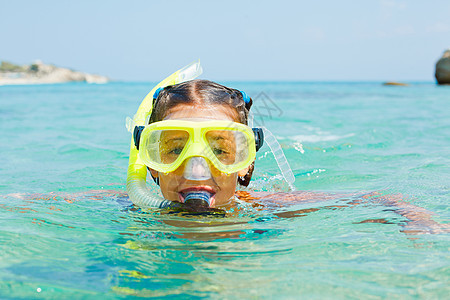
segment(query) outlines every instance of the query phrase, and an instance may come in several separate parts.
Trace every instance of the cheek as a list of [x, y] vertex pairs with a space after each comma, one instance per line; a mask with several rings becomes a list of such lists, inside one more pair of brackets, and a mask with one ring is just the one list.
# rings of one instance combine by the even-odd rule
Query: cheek
[[178, 201], [179, 199], [178, 195], [177, 188], [181, 183], [180, 179], [181, 179], [178, 175], [171, 173], [170, 173], [166, 175], [162, 174], [159, 175], [160, 181], [160, 188], [163, 195], [165, 199], [174, 201]]
[[233, 173], [235, 174], [228, 175], [222, 174], [219, 178], [215, 178], [216, 182], [220, 186], [220, 190], [221, 194], [224, 194], [224, 196], [229, 198], [235, 193], [237, 182], [237, 173]]
[[236, 184], [237, 180], [237, 173], [233, 173], [235, 174], [225, 175], [223, 177], [223, 184], [228, 185], [232, 185], [234, 186]]

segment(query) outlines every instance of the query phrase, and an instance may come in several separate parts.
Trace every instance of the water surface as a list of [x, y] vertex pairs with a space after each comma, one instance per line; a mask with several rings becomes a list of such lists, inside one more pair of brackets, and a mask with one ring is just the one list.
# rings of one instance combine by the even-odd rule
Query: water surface
[[[449, 217], [450, 181], [450, 88], [427, 83], [417, 83], [407, 87], [385, 87], [378, 83], [357, 83], [235, 82], [228, 85], [246, 91], [254, 100], [255, 124], [267, 126], [279, 139], [296, 177], [297, 200], [289, 201], [280, 197], [258, 203], [242, 201], [224, 217], [178, 215], [156, 210], [144, 211], [133, 206], [126, 196], [125, 185], [130, 136], [124, 125], [126, 116], [133, 116], [140, 102], [153, 85], [149, 83], [111, 83], [103, 85], [73, 84], [0, 87], [0, 172], [0, 297], [5, 298], [93, 298], [118, 299], [130, 296], [179, 298], [325, 298], [445, 298], [449, 292], [449, 234], [445, 232]], [[287, 191], [268, 147], [264, 146], [258, 154], [255, 175], [250, 190], [265, 191]], [[429, 217], [412, 223], [404, 211]], [[405, 204], [400, 207], [379, 199], [394, 199]]]

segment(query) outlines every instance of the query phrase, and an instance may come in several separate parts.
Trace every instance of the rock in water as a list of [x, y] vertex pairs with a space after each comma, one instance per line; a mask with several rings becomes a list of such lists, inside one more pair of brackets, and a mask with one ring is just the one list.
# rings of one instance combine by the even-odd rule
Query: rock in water
[[384, 82], [383, 85], [386, 86], [409, 86], [409, 84], [397, 82]]
[[435, 76], [438, 83], [439, 84], [450, 84], [450, 49], [447, 49], [442, 56], [437, 62], [436, 65], [436, 69]]

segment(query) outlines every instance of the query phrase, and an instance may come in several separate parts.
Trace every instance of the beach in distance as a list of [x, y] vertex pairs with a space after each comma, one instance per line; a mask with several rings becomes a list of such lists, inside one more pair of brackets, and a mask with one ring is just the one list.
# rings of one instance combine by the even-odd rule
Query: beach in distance
[[39, 60], [31, 64], [27, 65], [18, 65], [5, 61], [1, 61], [0, 66], [0, 85], [16, 85], [39, 84], [47, 84], [71, 82], [103, 83], [109, 82], [109, 77], [77, 71], [72, 70], [68, 68], [59, 67], [49, 64], [45, 64]]

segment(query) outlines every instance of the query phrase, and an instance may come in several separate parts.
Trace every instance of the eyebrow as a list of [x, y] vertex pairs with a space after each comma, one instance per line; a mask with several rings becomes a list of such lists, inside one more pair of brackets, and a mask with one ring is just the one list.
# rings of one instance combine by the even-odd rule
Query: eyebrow
[[215, 140], [223, 139], [224, 140], [230, 140], [230, 137], [229, 137], [227, 132], [222, 132], [218, 133], [211, 133], [211, 138]]
[[173, 137], [175, 138], [165, 139], [164, 143], [166, 144], [170, 142], [179, 141], [183, 141], [187, 139], [184, 137]]
[[222, 136], [216, 136], [212, 138], [215, 140], [224, 139], [226, 139]]

